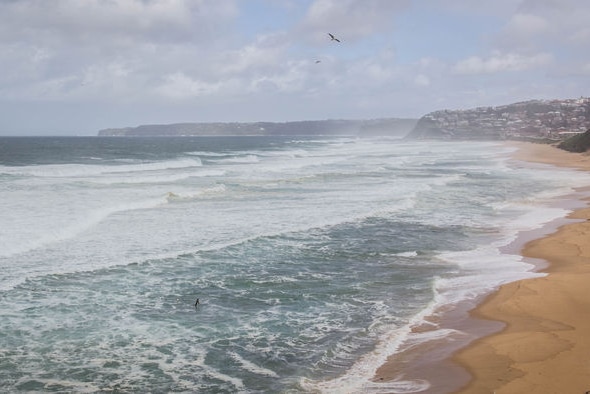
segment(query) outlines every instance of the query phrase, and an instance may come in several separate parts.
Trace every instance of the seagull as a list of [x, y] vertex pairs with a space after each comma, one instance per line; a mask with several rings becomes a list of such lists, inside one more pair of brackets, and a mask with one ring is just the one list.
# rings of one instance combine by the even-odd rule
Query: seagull
[[340, 42], [340, 40], [333, 35], [334, 34], [329, 33], [328, 34], [333, 42], [334, 41]]

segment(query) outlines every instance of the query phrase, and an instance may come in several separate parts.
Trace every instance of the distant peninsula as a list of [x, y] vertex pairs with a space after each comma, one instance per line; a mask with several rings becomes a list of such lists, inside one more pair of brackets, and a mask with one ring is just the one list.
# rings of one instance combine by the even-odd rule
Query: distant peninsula
[[550, 100], [532, 100], [494, 107], [480, 107], [471, 109], [451, 110], [441, 110], [429, 113], [419, 119], [399, 118], [385, 118], [365, 120], [318, 120], [283, 122], [248, 122], [181, 123], [106, 129], [99, 131], [98, 136], [119, 136], [130, 137], [155, 136], [302, 136], [388, 136], [410, 139], [481, 140], [529, 140], [541, 142], [563, 141], [573, 136], [583, 134], [590, 129], [590, 98], [582, 97], [576, 99]]
[[309, 135], [318, 136], [324, 135], [329, 136], [387, 136], [404, 137], [413, 130], [418, 120], [406, 118], [384, 118], [380, 119], [360, 120], [323, 120], [280, 122], [253, 122], [249, 123], [235, 122], [192, 123], [182, 123], [158, 125], [143, 125], [135, 127], [115, 128], [100, 130], [98, 136], [123, 136], [128, 137], [151, 136], [265, 136], [305, 136]]
[[422, 117], [406, 138], [411, 139], [437, 139], [466, 140], [481, 139], [490, 140], [507, 139], [560, 141], [585, 132], [590, 128], [590, 98], [582, 97], [578, 99], [552, 100], [533, 100], [495, 107], [482, 107], [464, 110], [444, 110], [432, 112]]

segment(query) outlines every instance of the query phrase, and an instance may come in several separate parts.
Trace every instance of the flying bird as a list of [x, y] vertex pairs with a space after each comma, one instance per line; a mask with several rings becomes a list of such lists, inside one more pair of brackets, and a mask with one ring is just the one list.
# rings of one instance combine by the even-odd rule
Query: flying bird
[[335, 41], [340, 42], [340, 40], [333, 35], [334, 34], [328, 33], [329, 37], [330, 35], [331, 41]]

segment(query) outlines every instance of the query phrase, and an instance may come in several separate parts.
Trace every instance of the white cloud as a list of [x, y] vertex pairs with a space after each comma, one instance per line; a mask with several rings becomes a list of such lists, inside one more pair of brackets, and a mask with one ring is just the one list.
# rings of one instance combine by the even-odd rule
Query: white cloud
[[537, 15], [517, 13], [511, 17], [506, 29], [516, 35], [527, 37], [543, 33], [548, 32], [550, 25], [549, 21], [544, 17]]
[[498, 46], [505, 49], [526, 48], [530, 50], [538, 50], [542, 48], [558, 48], [572, 45], [590, 47], [590, 36], [588, 32], [588, 21], [590, 17], [590, 1], [584, 0], [521, 0], [518, 9], [512, 14], [503, 27], [497, 34], [497, 42]]
[[[133, 40], [140, 38], [160, 42], [175, 42], [213, 39], [213, 31], [217, 31], [216, 25], [223, 26], [225, 20], [230, 20], [236, 16], [237, 11], [233, 1], [223, 0], [208, 2], [201, 0], [112, 0], [108, 1], [102, 0], [20, 0], [0, 3], [0, 11], [2, 22], [0, 29], [2, 36], [12, 40], [33, 39], [40, 40], [48, 44], [58, 44], [55, 40], [63, 39], [70, 43], [93, 43], [97, 45], [131, 44]], [[105, 42], [105, 38], [117, 42]]]
[[535, 68], [549, 64], [552, 60], [552, 56], [547, 53], [540, 53], [529, 56], [516, 53], [506, 53], [494, 52], [491, 56], [484, 58], [477, 56], [472, 56], [466, 59], [460, 61], [453, 66], [453, 71], [457, 74], [489, 74], [503, 72], [518, 71], [522, 71]]
[[285, 67], [272, 74], [260, 75], [249, 84], [250, 91], [254, 93], [260, 93], [277, 92], [286, 93], [303, 92], [306, 88], [306, 83], [308, 80], [308, 74], [306, 64], [299, 62], [288, 62]]
[[414, 82], [417, 86], [425, 87], [430, 85], [430, 79], [428, 76], [421, 74], [420, 74], [415, 77]]
[[517, 9], [522, 0], [503, 0], [485, 1], [463, 0], [422, 0], [432, 6], [453, 10], [455, 12], [466, 14], [470, 14], [493, 15], [504, 16], [513, 12]]
[[0, 83], [9, 84], [22, 83], [20, 82], [38, 78], [44, 73], [44, 64], [55, 55], [50, 49], [39, 47], [35, 45], [23, 45], [16, 43], [12, 44], [8, 43], [0, 44], [0, 64], [2, 64], [2, 71], [0, 74]]
[[350, 67], [349, 72], [356, 81], [362, 81], [362, 83], [368, 83], [380, 85], [381, 84], [386, 83], [396, 75], [395, 69], [386, 64], [384, 64], [377, 59], [364, 59], [355, 63]]
[[[590, 0], [498, 0], [494, 2], [463, 0], [265, 0], [250, 2], [246, 0], [0, 0], [0, 97], [4, 110], [0, 109], [0, 123], [16, 117], [8, 107], [50, 104], [54, 109], [63, 104], [63, 114], [76, 105], [87, 105], [87, 114], [101, 113], [108, 106], [109, 117], [90, 115], [111, 127], [116, 116], [128, 123], [145, 123], [144, 115], [159, 121], [240, 119], [261, 120], [301, 119], [333, 117], [419, 116], [442, 105], [456, 107], [505, 103], [514, 92], [518, 99], [567, 91], [588, 91], [590, 43]], [[342, 39], [341, 45], [330, 41], [327, 32], [333, 32]]]
[[164, 76], [162, 84], [155, 88], [155, 93], [164, 97], [177, 100], [188, 99], [215, 94], [222, 89], [222, 83], [212, 83], [195, 79], [188, 76], [181, 72], [177, 72], [172, 74]]
[[577, 46], [583, 46], [587, 47], [590, 46], [590, 28], [586, 27], [582, 27], [571, 33], [569, 39], [571, 43]]
[[309, 8], [303, 24], [306, 30], [312, 30], [318, 38], [324, 39], [327, 31], [333, 32], [344, 40], [354, 40], [363, 38], [373, 33], [393, 26], [393, 17], [400, 11], [406, 8], [410, 4], [409, 0], [315, 0]]
[[[153, 87], [167, 75], [191, 71], [209, 78], [208, 63], [201, 60], [211, 58], [211, 53], [217, 53], [218, 44], [225, 45], [232, 37], [231, 23], [238, 14], [235, 0], [207, 1], [203, 0], [19, 0], [0, 2], [0, 64], [4, 65], [0, 78], [0, 94], [5, 97], [17, 92], [22, 99], [42, 99], [50, 96], [66, 100], [77, 99], [86, 94], [88, 98], [108, 100], [125, 100], [142, 98], [155, 94]], [[205, 91], [213, 90], [209, 87]]]
[[275, 34], [266, 34], [256, 37], [255, 41], [245, 45], [240, 48], [224, 52], [218, 61], [223, 62], [218, 65], [218, 71], [222, 74], [238, 74], [246, 72], [264, 71], [277, 66], [286, 56], [285, 52], [287, 48], [285, 42], [285, 36], [280, 32]]

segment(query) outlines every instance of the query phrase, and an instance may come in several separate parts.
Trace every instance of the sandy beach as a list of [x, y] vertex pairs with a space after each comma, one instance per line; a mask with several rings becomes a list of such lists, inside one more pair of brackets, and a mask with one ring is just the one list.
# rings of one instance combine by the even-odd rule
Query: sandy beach
[[[473, 377], [459, 393], [586, 393], [590, 387], [590, 208], [583, 208], [575, 211], [569, 216], [577, 222], [564, 225], [551, 235], [527, 243], [522, 252], [523, 256], [546, 260], [550, 266], [543, 271], [549, 273], [545, 277], [525, 280], [504, 285], [471, 313], [475, 317], [504, 322], [506, 327], [498, 333], [479, 339], [455, 355], [452, 359], [465, 368]], [[577, 168], [583, 170], [590, 170], [590, 156], [565, 152], [551, 146], [526, 143], [515, 143], [519, 150], [514, 154], [515, 159]]]
[[[564, 223], [543, 229], [543, 234], [527, 234], [513, 253], [520, 251], [523, 256], [545, 262], [549, 266], [543, 269], [547, 276], [515, 282], [503, 286], [467, 314], [472, 305], [465, 305], [439, 323], [442, 327], [459, 329], [471, 338], [479, 338], [467, 345], [461, 341], [442, 350], [425, 349], [422, 354], [409, 361], [402, 356], [390, 359], [377, 372], [375, 380], [389, 380], [398, 378], [401, 372], [405, 378], [426, 378], [432, 385], [425, 393], [449, 392], [466, 394], [575, 393], [584, 394], [590, 389], [590, 208], [582, 208], [574, 211]], [[549, 145], [515, 142], [507, 143], [519, 149], [512, 155], [515, 160], [555, 165], [590, 171], [590, 155], [569, 153]], [[583, 200], [576, 206], [587, 206]], [[583, 190], [580, 196], [590, 195]]]

